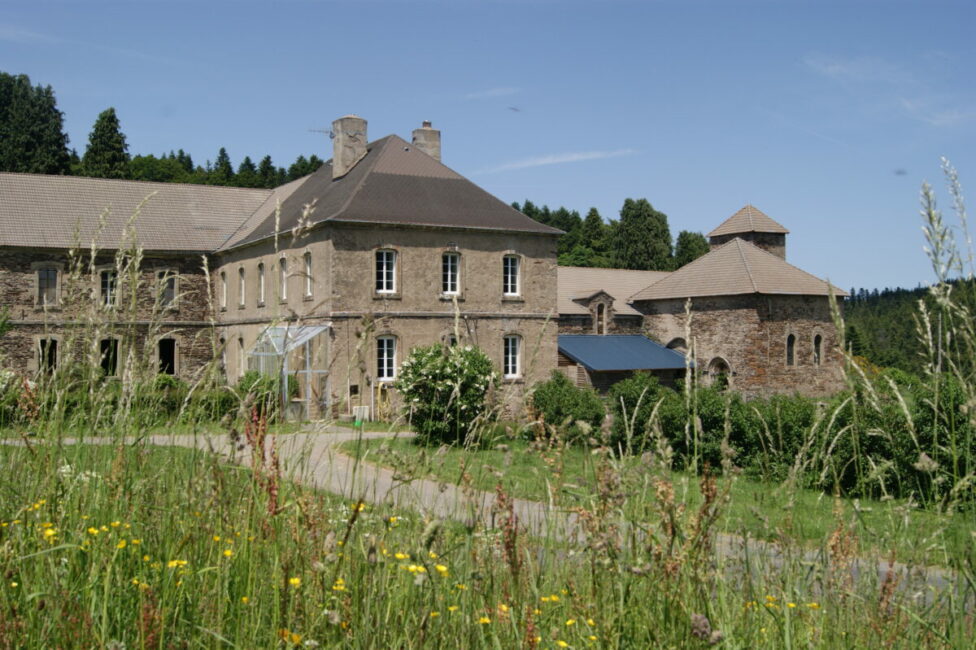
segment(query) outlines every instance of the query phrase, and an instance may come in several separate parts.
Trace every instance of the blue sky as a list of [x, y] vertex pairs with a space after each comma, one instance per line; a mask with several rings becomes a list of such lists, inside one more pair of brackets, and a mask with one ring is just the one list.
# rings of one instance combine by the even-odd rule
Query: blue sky
[[938, 161], [944, 155], [957, 166], [964, 186], [976, 186], [976, 6], [973, 2], [908, 1], [570, 1], [230, 2], [207, 1], [0, 2], [0, 69], [55, 88], [72, 145], [82, 153], [97, 113], [114, 105], [133, 153], [160, 153], [181, 147], [203, 163], [224, 145], [235, 162], [268, 154], [281, 166], [303, 154], [331, 158], [331, 145], [322, 133], [335, 117], [354, 112], [368, 119], [370, 139], [393, 133], [405, 138], [426, 118], [442, 130], [444, 162], [507, 202], [523, 199], [585, 211], [596, 206], [605, 218], [615, 218], [625, 197], [644, 197], [669, 216], [673, 235], [683, 229], [707, 232], [748, 202], [790, 228], [787, 260], [842, 287], [916, 286], [933, 278], [923, 248], [917, 195], [923, 179], [932, 182], [949, 208]]

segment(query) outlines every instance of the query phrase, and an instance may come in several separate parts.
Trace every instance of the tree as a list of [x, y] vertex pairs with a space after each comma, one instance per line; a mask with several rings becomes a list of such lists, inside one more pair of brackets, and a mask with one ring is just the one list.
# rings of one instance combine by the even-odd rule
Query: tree
[[274, 166], [271, 156], [267, 155], [261, 161], [258, 166], [257, 173], [259, 178], [260, 186], [266, 188], [273, 188], [285, 183], [286, 174], [285, 170]]
[[114, 108], [110, 107], [101, 113], [97, 118], [90, 134], [88, 146], [82, 159], [82, 174], [90, 177], [124, 179], [129, 177], [129, 164], [130, 160], [125, 137], [120, 128], [120, 124]]
[[0, 72], [0, 171], [47, 174], [66, 174], [70, 172], [70, 161], [67, 136], [63, 130], [63, 113], [57, 109], [54, 93], [51, 87], [31, 86], [28, 75], [12, 75]]
[[678, 236], [675, 243], [674, 264], [676, 269], [681, 267], [709, 252], [710, 247], [706, 238], [700, 233], [688, 231], [681, 231]]
[[620, 212], [620, 219], [615, 227], [614, 246], [614, 264], [621, 268], [641, 270], [672, 270], [673, 264], [671, 236], [666, 215], [654, 209], [646, 199], [635, 200], [627, 198]]
[[261, 184], [257, 168], [249, 156], [245, 156], [238, 168], [235, 183], [236, 186], [249, 188], [260, 187]]
[[225, 148], [221, 146], [216, 160], [208, 176], [208, 184], [228, 186], [234, 184], [235, 178], [234, 171], [228, 154]]

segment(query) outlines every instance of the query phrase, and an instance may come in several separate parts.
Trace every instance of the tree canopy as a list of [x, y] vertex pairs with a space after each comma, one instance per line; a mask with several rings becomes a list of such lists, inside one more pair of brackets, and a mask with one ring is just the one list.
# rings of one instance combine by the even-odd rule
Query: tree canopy
[[45, 174], [67, 174], [71, 172], [68, 138], [63, 129], [63, 114], [57, 108], [54, 92], [50, 86], [32, 86], [28, 75], [11, 75], [0, 71], [0, 171]]
[[81, 162], [83, 175], [91, 177], [123, 179], [129, 178], [129, 164], [130, 160], [127, 143], [114, 108], [110, 107], [98, 115], [90, 134], [88, 146]]
[[654, 209], [647, 199], [642, 198], [636, 200], [627, 198], [620, 212], [620, 219], [614, 230], [613, 245], [614, 266], [627, 269], [668, 271], [673, 269], [673, 256], [671, 235], [666, 215]]

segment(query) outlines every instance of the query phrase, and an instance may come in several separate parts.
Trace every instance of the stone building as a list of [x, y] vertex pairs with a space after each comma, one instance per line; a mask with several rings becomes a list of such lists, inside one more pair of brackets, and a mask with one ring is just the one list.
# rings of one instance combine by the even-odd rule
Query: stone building
[[[345, 413], [360, 405], [378, 414], [389, 403], [389, 386], [403, 357], [415, 346], [440, 342], [477, 345], [490, 354], [515, 400], [525, 385], [546, 377], [555, 364], [556, 238], [561, 231], [536, 223], [440, 163], [440, 133], [425, 122], [409, 142], [393, 135], [369, 142], [366, 120], [350, 115], [333, 122], [333, 158], [316, 172], [273, 190], [227, 188], [0, 173], [0, 305], [10, 308], [13, 331], [0, 340], [3, 364], [28, 373], [55, 367], [68, 355], [87, 354], [110, 374], [123, 376], [131, 358], [151, 358], [150, 368], [192, 380], [216, 363], [231, 383], [250, 368], [266, 370], [280, 363], [300, 380], [298, 401], [312, 416], [322, 412]], [[137, 251], [133, 260], [119, 251]]]
[[[653, 371], [667, 384], [684, 374], [663, 350], [684, 352], [706, 382], [721, 381], [747, 396], [797, 392], [812, 396], [828, 395], [843, 388], [842, 359], [830, 306], [830, 294], [842, 299], [847, 293], [785, 262], [787, 229], [749, 204], [708, 234], [712, 251], [672, 273], [560, 267], [559, 272], [559, 366], [578, 382], [602, 389], [637, 370]], [[639, 341], [637, 346], [621, 337], [642, 334], [654, 344]], [[606, 367], [605, 358], [618, 359], [614, 368]], [[625, 344], [629, 353], [613, 352]]]

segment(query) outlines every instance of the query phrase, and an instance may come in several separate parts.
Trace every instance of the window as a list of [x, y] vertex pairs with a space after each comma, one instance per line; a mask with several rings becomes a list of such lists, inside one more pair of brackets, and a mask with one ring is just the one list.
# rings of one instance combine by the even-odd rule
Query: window
[[377, 250], [375, 256], [376, 266], [375, 291], [378, 293], [394, 293], [396, 289], [395, 276], [397, 252], [392, 250]]
[[42, 372], [48, 374], [54, 371], [58, 364], [58, 340], [51, 338], [46, 338], [38, 340], [38, 369]]
[[103, 306], [110, 307], [116, 305], [117, 295], [117, 272], [114, 270], [104, 270], [100, 272], [100, 284], [101, 302]]
[[243, 267], [241, 267], [238, 272], [239, 280], [239, 307], [242, 308], [245, 306], [246, 300], [246, 294], [245, 271]]
[[239, 378], [244, 376], [246, 367], [245, 350], [244, 341], [242, 337], [239, 337], [237, 341], [238, 351], [238, 362], [237, 373]]
[[819, 366], [821, 364], [822, 354], [822, 336], [818, 334], [814, 337], [813, 346], [813, 361], [815, 365]]
[[512, 255], [506, 255], [503, 259], [503, 294], [507, 296], [516, 296], [520, 294], [519, 279], [519, 257]]
[[459, 294], [459, 267], [460, 255], [457, 253], [449, 252], [442, 255], [442, 294], [456, 295]]
[[787, 338], [786, 343], [786, 365], [791, 366], [795, 365], [795, 346], [796, 338], [793, 334], [789, 334]]
[[265, 278], [265, 267], [263, 263], [259, 263], [257, 268], [258, 272], [258, 305], [261, 306], [265, 304], [266, 289]]
[[103, 371], [107, 376], [116, 376], [118, 373], [118, 359], [119, 343], [117, 339], [104, 339], [99, 342], [100, 364]]
[[508, 335], [504, 337], [503, 364], [503, 378], [518, 378], [520, 375], [520, 349], [521, 337], [517, 335]]
[[313, 294], [312, 260], [311, 252], [305, 252], [303, 257], [304, 263], [304, 298], [311, 298]]
[[175, 339], [169, 338], [164, 338], [159, 341], [158, 346], [159, 373], [169, 375], [176, 375], [176, 343]]
[[43, 268], [37, 270], [37, 305], [47, 307], [56, 306], [58, 303], [58, 269], [54, 268]]
[[227, 305], [227, 296], [228, 292], [227, 281], [227, 276], [225, 271], [221, 271], [220, 276], [220, 309], [226, 309]]
[[279, 261], [279, 293], [281, 301], [287, 301], [287, 281], [288, 277], [287, 272], [287, 260], [283, 256]]
[[601, 335], [606, 335], [606, 307], [602, 302], [597, 305], [596, 311], [595, 326], [596, 334]]
[[219, 371], [226, 377], [227, 365], [226, 340], [223, 336], [219, 339], [220, 365]]
[[392, 336], [382, 336], [377, 338], [377, 379], [380, 381], [392, 381], [395, 377], [396, 338]]
[[165, 308], [174, 307], [176, 303], [177, 293], [177, 276], [175, 272], [171, 270], [162, 270], [157, 272], [157, 288], [160, 307]]

